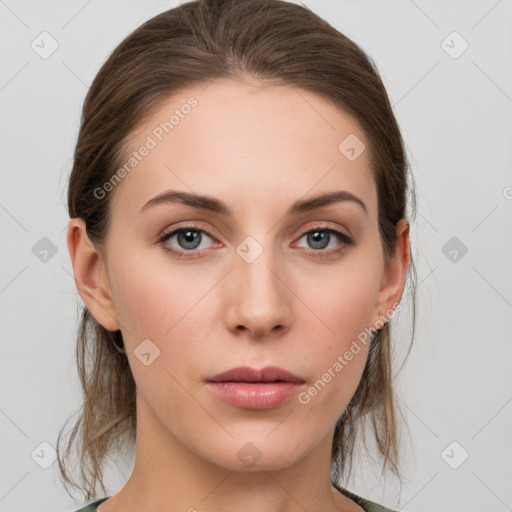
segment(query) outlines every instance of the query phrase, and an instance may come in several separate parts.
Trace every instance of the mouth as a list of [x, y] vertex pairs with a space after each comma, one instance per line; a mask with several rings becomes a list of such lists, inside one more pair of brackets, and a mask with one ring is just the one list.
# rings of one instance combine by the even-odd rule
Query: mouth
[[231, 369], [206, 380], [209, 382], [235, 382], [258, 383], [291, 382], [289, 383], [304, 383], [304, 380], [290, 372], [281, 368], [273, 366], [269, 366], [259, 370], [248, 367], [239, 367]]
[[275, 367], [267, 367], [260, 370], [244, 367], [237, 367], [206, 380], [207, 387], [217, 396], [238, 408], [258, 410], [276, 408], [288, 401], [304, 386], [305, 381], [299, 377], [281, 368]]

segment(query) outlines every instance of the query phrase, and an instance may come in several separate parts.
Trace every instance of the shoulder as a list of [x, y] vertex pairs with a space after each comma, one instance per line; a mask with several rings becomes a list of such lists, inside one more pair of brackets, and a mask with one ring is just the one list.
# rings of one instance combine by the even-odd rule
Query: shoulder
[[333, 481], [332, 484], [339, 492], [343, 494], [347, 497], [351, 499], [363, 508], [365, 512], [397, 512], [372, 501], [366, 499], [348, 490], [341, 487]]
[[102, 502], [108, 500], [109, 496], [102, 498], [95, 501], [80, 509], [74, 512], [97, 512], [97, 508]]
[[[361, 497], [333, 483], [340, 492], [354, 501], [359, 505], [367, 512], [397, 512], [392, 510], [381, 505]], [[107, 500], [110, 497], [106, 497], [95, 501], [80, 509], [74, 512], [97, 512], [97, 508], [102, 502]]]

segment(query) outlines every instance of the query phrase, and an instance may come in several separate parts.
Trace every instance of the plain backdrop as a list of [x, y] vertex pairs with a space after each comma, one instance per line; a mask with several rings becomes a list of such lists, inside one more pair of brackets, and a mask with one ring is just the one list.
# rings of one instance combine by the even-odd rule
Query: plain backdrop
[[[413, 251], [418, 270], [418, 320], [413, 349], [398, 378], [398, 392], [411, 437], [404, 437], [406, 480], [401, 492], [395, 479], [381, 477], [378, 466], [363, 458], [349, 486], [353, 491], [398, 510], [414, 512], [440, 511], [512, 511], [512, 402], [511, 369], [512, 257], [512, 2], [508, 0], [455, 1], [399, 0], [392, 1], [304, 0], [305, 4], [363, 47], [376, 62], [389, 93], [407, 145], [419, 200], [417, 217], [411, 228]], [[23, 512], [74, 511], [85, 503], [71, 500], [59, 482], [52, 453], [61, 424], [81, 403], [74, 357], [77, 309], [81, 302], [76, 291], [66, 241], [66, 182], [71, 166], [81, 105], [88, 87], [106, 57], [121, 40], [144, 21], [179, 2], [74, 0], [52, 1], [0, 0], [0, 220], [2, 231], [0, 275], [1, 325], [0, 390], [0, 511]], [[406, 308], [396, 320], [398, 363], [409, 343], [410, 311]], [[117, 491], [129, 475], [129, 465], [123, 474], [114, 466], [109, 473], [109, 495]]]

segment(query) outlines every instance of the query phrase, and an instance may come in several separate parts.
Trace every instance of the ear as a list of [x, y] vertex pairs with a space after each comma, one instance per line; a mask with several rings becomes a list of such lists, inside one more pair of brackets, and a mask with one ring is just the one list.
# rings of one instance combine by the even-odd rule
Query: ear
[[[396, 233], [397, 241], [395, 251], [393, 255], [385, 265], [383, 276], [374, 315], [374, 323], [371, 325], [378, 325], [382, 326], [392, 314], [402, 297], [410, 261], [410, 253], [409, 224], [406, 219], [401, 219], [396, 226]], [[382, 311], [385, 316], [379, 316]]]
[[80, 218], [73, 218], [69, 223], [67, 233], [67, 242], [72, 264], [76, 286], [82, 299], [91, 313], [100, 324], [108, 330], [113, 331], [120, 329], [120, 326], [111, 296], [105, 264], [102, 254], [95, 248], [87, 235], [85, 221]]

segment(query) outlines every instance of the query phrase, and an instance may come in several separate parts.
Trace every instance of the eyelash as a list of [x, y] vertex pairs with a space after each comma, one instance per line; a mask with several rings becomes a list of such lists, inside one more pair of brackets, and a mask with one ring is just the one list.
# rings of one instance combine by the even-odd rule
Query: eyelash
[[[158, 238], [156, 242], [161, 245], [164, 250], [174, 256], [179, 258], [183, 257], [193, 259], [200, 257], [203, 251], [177, 251], [172, 248], [165, 242], [170, 238], [176, 234], [187, 231], [195, 231], [203, 233], [215, 241], [215, 237], [206, 230], [194, 224], [190, 224], [165, 232]], [[313, 250], [311, 256], [317, 258], [325, 258], [337, 253], [340, 253], [345, 250], [346, 246], [350, 246], [354, 245], [354, 240], [341, 231], [328, 226], [318, 226], [303, 232], [299, 237], [299, 239], [310, 233], [318, 232], [329, 233], [334, 235], [342, 245], [342, 248], [327, 251], [321, 250]]]

